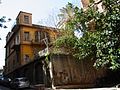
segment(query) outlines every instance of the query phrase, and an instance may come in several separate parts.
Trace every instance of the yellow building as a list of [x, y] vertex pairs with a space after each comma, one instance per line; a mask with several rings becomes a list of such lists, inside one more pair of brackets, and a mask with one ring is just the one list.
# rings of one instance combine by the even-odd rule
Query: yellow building
[[[11, 32], [8, 33], [6, 39], [6, 47], [5, 45], [6, 50], [5, 65], [5, 69], [4, 74], [7, 76], [12, 77], [25, 76], [25, 73], [27, 74], [25, 70], [23, 70], [24, 72], [21, 72], [20, 69], [22, 70], [22, 68], [33, 62], [37, 59], [38, 55], [38, 52], [47, 48], [47, 44], [49, 46], [51, 41], [55, 40], [57, 36], [57, 30], [54, 28], [43, 26], [32, 24], [32, 14], [30, 13], [20, 11], [16, 19], [16, 23], [12, 29]], [[20, 72], [22, 73], [18, 73], [18, 71]], [[33, 68], [35, 67], [30, 66]]]

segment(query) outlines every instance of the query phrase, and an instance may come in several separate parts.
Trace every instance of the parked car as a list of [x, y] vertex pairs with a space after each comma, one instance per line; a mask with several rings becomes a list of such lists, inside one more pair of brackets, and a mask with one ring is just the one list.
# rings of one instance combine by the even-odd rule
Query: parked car
[[7, 77], [3, 76], [1, 77], [0, 78], [0, 83], [1, 85], [10, 86], [11, 79]]
[[20, 88], [26, 88], [30, 87], [30, 83], [28, 79], [25, 77], [21, 77], [19, 78], [15, 78], [15, 79], [11, 81], [11, 88], [19, 89]]

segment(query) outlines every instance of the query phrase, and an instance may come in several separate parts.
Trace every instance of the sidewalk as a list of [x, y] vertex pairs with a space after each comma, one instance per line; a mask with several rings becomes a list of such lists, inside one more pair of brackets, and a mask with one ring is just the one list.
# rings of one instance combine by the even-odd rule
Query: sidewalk
[[34, 86], [34, 90], [120, 90], [120, 88], [117, 87], [119, 86], [111, 87], [99, 88], [94, 88], [82, 89], [58, 89], [46, 88], [44, 84], [39, 84]]
[[[56, 90], [120, 90], [120, 88], [91, 88], [91, 89], [56, 89]], [[45, 90], [50, 90], [50, 89], [45, 89]], [[51, 89], [51, 90], [53, 90]]]

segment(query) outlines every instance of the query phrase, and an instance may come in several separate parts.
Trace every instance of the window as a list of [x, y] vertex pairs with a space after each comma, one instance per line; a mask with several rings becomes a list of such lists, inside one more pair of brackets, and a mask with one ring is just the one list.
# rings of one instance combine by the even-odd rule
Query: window
[[25, 41], [29, 41], [29, 32], [24, 32], [24, 39]]
[[25, 15], [24, 16], [24, 23], [29, 24], [29, 16]]
[[35, 42], [40, 42], [40, 32], [36, 31], [35, 34]]
[[41, 40], [45, 38], [45, 32], [41, 32]]
[[43, 32], [37, 31], [35, 33], [35, 42], [39, 42], [44, 39], [47, 38], [49, 43], [50, 39], [48, 32], [47, 34], [47, 32]]
[[19, 44], [20, 42], [20, 40], [19, 35], [17, 35], [15, 40], [15, 44]]
[[48, 43], [50, 42], [50, 38], [49, 33], [46, 32], [45, 35], [46, 39], [47, 37]]
[[24, 61], [26, 62], [30, 61], [30, 59], [29, 55], [25, 54], [27, 55], [24, 55]]

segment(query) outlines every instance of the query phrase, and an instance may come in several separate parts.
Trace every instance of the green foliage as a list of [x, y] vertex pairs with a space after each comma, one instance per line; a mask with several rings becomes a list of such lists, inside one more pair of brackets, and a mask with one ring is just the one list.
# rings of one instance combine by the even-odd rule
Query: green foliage
[[55, 41], [53, 45], [54, 45], [57, 52], [58, 52], [59, 49], [57, 48], [63, 48], [67, 50], [69, 54], [70, 52], [70, 54], [73, 53], [74, 48], [74, 44], [78, 41], [76, 41], [77, 39], [74, 35], [72, 30], [61, 30], [60, 33], [61, 31], [61, 36]]
[[[6, 28], [8, 27], [4, 24], [7, 22], [11, 21], [11, 19], [9, 17], [7, 21], [5, 16], [4, 16], [0, 18], [0, 27], [2, 28]], [[1, 37], [0, 39], [1, 41]]]
[[[79, 59], [85, 58], [87, 56], [93, 56], [96, 60], [94, 64], [95, 67], [97, 68], [104, 67], [104, 66], [109, 68], [110, 69], [114, 70], [120, 68], [120, 1], [118, 0], [103, 0], [101, 1], [102, 3], [104, 8], [104, 12], [99, 12], [97, 8], [95, 8], [95, 6], [93, 2], [90, 3], [92, 3], [88, 8], [87, 10], [81, 9], [72, 5], [74, 17], [68, 21], [64, 23], [65, 27], [67, 27], [67, 28], [66, 32], [71, 30], [71, 35], [69, 35], [66, 33], [64, 33], [61, 37], [57, 39], [55, 43], [56, 47], [68, 47], [72, 50], [73, 56], [77, 57]], [[75, 30], [78, 29], [82, 31], [83, 32], [83, 36], [80, 38], [76, 38], [74, 34], [74, 30]]]
[[[60, 19], [60, 22], [58, 23], [58, 27], [66, 29], [68, 29], [68, 27], [66, 27], [66, 24], [70, 22], [74, 17], [74, 8], [73, 7], [75, 6], [70, 3], [69, 3], [65, 6], [67, 7], [64, 7], [61, 9], [60, 10], [61, 13], [58, 15]], [[69, 26], [70, 26], [70, 25], [69, 24]]]
[[6, 21], [6, 17], [4, 16], [0, 18], [0, 27], [2, 28], [6, 28], [8, 27], [4, 24], [7, 22], [11, 21], [11, 19], [9, 17]]

